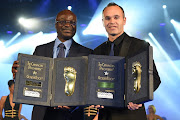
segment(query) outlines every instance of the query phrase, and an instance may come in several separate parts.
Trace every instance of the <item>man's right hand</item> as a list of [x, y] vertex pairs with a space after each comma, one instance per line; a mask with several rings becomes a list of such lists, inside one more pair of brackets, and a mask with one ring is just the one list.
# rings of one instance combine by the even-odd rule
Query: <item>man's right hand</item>
[[70, 107], [66, 106], [57, 106], [59, 107], [54, 107], [54, 109], [61, 109], [59, 108], [64, 109], [70, 109]]
[[103, 109], [104, 107], [105, 106], [97, 105], [91, 105], [88, 107], [92, 108]]
[[13, 78], [14, 80], [17, 72], [18, 72], [17, 69], [19, 67], [19, 63], [18, 65], [19, 61], [14, 61], [12, 68]]

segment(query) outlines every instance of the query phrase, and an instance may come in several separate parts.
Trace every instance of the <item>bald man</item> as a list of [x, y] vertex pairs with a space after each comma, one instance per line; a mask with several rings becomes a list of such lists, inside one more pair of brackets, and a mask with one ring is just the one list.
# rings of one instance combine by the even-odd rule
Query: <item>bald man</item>
[[[53, 41], [49, 43], [43, 45], [37, 46], [33, 54], [34, 55], [48, 57], [53, 58], [57, 58], [59, 55], [60, 48], [58, 46], [63, 43], [64, 47], [63, 46], [64, 51], [63, 55], [60, 54], [61, 57], [73, 57], [88, 56], [91, 52], [92, 54], [92, 50], [81, 45], [75, 42], [72, 37], [75, 35], [76, 31], [76, 25], [77, 19], [75, 14], [71, 11], [67, 10], [63, 10], [57, 14], [56, 19], [55, 27], [57, 32], [57, 38]], [[32, 116], [32, 120], [79, 120], [83, 120], [83, 107], [77, 106], [69, 107], [71, 106], [58, 106], [58, 108], [50, 107], [39, 106], [35, 106], [33, 107]], [[19, 67], [18, 62], [19, 61], [15, 61], [12, 67], [13, 78], [14, 77], [15, 79], [15, 75], [17, 71], [16, 68]]]
[[[58, 45], [62, 43], [65, 45], [65, 57], [74, 57], [85, 56], [89, 55], [92, 51], [89, 49], [75, 42], [72, 38], [75, 35], [76, 31], [76, 24], [77, 20], [76, 15], [72, 12], [68, 10], [63, 10], [57, 14], [55, 26], [57, 33], [57, 37], [55, 41], [36, 47], [34, 54], [35, 55], [49, 57], [57, 58], [59, 52], [58, 49]], [[77, 107], [61, 106], [60, 105], [58, 109], [51, 108], [53, 107], [48, 107], [34, 106], [32, 114], [32, 120], [52, 120], [50, 119], [57, 120], [82, 120], [83, 118], [83, 108], [81, 107]]]

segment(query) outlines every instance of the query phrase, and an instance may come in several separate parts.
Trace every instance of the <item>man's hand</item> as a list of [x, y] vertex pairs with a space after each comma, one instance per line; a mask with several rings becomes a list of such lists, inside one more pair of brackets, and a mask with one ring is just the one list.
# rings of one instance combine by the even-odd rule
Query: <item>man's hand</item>
[[100, 109], [104, 108], [104, 106], [98, 105], [90, 105], [89, 108], [95, 108]]
[[19, 63], [18, 65], [19, 61], [14, 61], [12, 68], [13, 78], [14, 80], [17, 72], [18, 72], [17, 69], [19, 67]]
[[140, 108], [141, 106], [142, 108], [142, 104], [135, 104], [131, 102], [129, 102], [128, 105], [127, 105], [129, 110], [135, 110]]
[[61, 109], [59, 108], [64, 109], [70, 109], [70, 107], [66, 106], [57, 106], [59, 107], [54, 107], [54, 109]]

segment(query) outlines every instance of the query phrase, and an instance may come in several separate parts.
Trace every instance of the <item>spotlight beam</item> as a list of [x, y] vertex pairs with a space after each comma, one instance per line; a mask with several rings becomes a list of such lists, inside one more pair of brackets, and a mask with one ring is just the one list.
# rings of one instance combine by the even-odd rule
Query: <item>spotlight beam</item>
[[177, 72], [179, 77], [180, 77], [180, 71], [172, 61], [171, 59], [162, 47], [158, 42], [155, 37], [154, 37], [152, 33], [150, 33], [148, 34], [153, 41], [161, 52], [163, 54], [170, 64], [171, 66], [172, 64], [172, 66], [176, 72]]
[[166, 10], [163, 6], [164, 10], [163, 9], [164, 13], [165, 21], [167, 23], [169, 23], [170, 19], [170, 17], [168, 13], [167, 8]]
[[10, 44], [22, 34], [19, 32], [11, 39], [10, 40], [6, 45], [6, 47], [10, 45], [8, 44]]
[[180, 45], [175, 37], [173, 33], [170, 34], [170, 35], [173, 40], [175, 43], [179, 51], [180, 51]]
[[170, 20], [170, 21], [172, 24], [174, 28], [179, 39], [180, 41], [180, 23], [178, 22], [173, 19]]

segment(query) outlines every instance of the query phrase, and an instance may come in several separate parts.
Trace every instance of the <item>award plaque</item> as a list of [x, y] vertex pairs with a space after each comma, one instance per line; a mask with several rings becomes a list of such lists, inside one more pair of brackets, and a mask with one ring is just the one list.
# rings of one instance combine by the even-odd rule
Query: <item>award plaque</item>
[[87, 97], [87, 104], [91, 104], [108, 106], [115, 107], [122, 107], [122, 108], [127, 106], [129, 102], [138, 103], [143, 103], [149, 101], [153, 99], [153, 53], [151, 45], [150, 47], [144, 51], [133, 56], [125, 57], [127, 58], [116, 56], [110, 56], [94, 55], [90, 55], [88, 59], [88, 64]]
[[139, 103], [143, 103], [148, 101], [153, 100], [153, 51], [151, 46], [149, 46], [146, 50], [134, 56], [128, 57], [126, 59], [126, 67], [125, 88], [125, 100], [126, 98], [125, 105], [129, 104], [128, 103], [128, 102]]
[[17, 68], [18, 72], [16, 73], [15, 86], [14, 93], [13, 102], [24, 103], [31, 104], [48, 106], [50, 105], [52, 80], [52, 73], [53, 63], [53, 59], [51, 58], [36, 56], [31, 55], [19, 54], [18, 57], [18, 59], [20, 67]]
[[153, 68], [152, 47], [149, 47], [148, 49], [134, 56], [129, 57], [111, 56], [97, 55], [93, 55], [78, 57], [56, 58], [55, 59], [51, 58], [37, 56], [31, 55], [19, 54], [18, 58], [20, 66], [16, 75], [14, 95], [13, 102], [29, 104], [37, 105], [50, 106], [67, 106], [92, 105], [99, 105], [115, 107], [123, 107], [127, 106], [128, 102], [138, 103], [142, 103], [153, 99]]
[[123, 107], [124, 103], [124, 70], [125, 58], [123, 57], [114, 56], [90, 55], [88, 61], [89, 59], [88, 70], [88, 75], [87, 94], [88, 94], [87, 98], [87, 102], [88, 104], [92, 104], [96, 103], [96, 105], [113, 106]]

